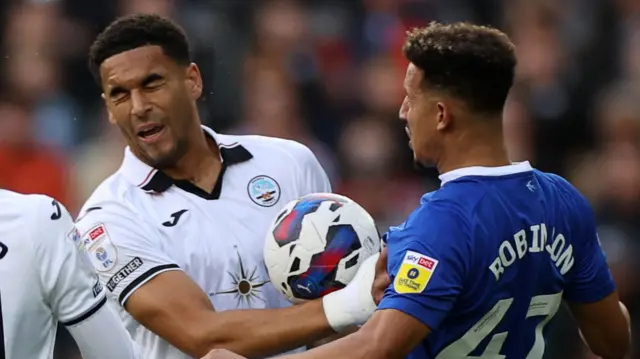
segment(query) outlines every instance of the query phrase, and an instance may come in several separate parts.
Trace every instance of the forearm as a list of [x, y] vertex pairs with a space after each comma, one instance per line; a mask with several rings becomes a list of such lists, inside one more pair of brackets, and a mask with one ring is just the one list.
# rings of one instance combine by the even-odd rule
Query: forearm
[[617, 294], [614, 293], [598, 302], [584, 304], [568, 303], [571, 311], [578, 324], [580, 335], [585, 343], [594, 354], [605, 359], [622, 359], [628, 355], [631, 339], [630, 324], [628, 312], [624, 306], [618, 299]]
[[352, 334], [327, 344], [302, 353], [298, 353], [279, 357], [279, 359], [325, 359], [329, 358], [334, 359], [395, 359], [396, 357], [389, 353], [377, 347], [375, 343], [371, 339], [359, 332]]
[[307, 345], [307, 348], [315, 348], [332, 342], [354, 333], [358, 331], [359, 327], [357, 326], [352, 326], [339, 333], [335, 333], [318, 341], [316, 341], [312, 343]]
[[201, 356], [207, 353], [210, 349], [217, 348], [227, 349], [249, 358], [265, 357], [280, 353], [297, 348], [334, 334], [326, 319], [321, 300], [315, 301], [281, 309], [253, 310], [241, 310], [217, 312], [201, 337], [205, 341], [196, 354]]
[[430, 332], [429, 328], [413, 317], [402, 312], [394, 310], [380, 310], [375, 313], [371, 319], [356, 332], [343, 338], [303, 353], [280, 357], [283, 359], [398, 359], [405, 358], [415, 346], [419, 344]]

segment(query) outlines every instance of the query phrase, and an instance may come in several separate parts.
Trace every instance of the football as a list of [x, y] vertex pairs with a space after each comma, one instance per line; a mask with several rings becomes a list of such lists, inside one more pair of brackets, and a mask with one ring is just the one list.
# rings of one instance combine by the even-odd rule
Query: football
[[290, 302], [295, 303], [318, 298], [344, 287], [352, 280], [362, 262], [370, 256], [380, 251], [380, 237], [374, 221], [370, 214], [357, 203], [344, 196], [328, 193], [317, 193], [308, 195], [288, 203], [276, 217], [266, 236], [264, 251], [264, 259], [271, 282]]

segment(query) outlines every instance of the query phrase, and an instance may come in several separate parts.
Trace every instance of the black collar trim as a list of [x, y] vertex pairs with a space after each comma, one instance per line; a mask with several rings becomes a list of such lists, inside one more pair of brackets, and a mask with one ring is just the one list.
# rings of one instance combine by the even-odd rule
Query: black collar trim
[[222, 160], [222, 167], [216, 183], [215, 187], [211, 193], [205, 191], [186, 180], [175, 180], [170, 177], [161, 171], [156, 171], [151, 178], [145, 185], [141, 187], [144, 191], [151, 192], [160, 193], [164, 192], [174, 185], [186, 191], [206, 199], [219, 199], [222, 187], [223, 177], [227, 167], [249, 161], [253, 156], [247, 149], [238, 143], [235, 143], [230, 145], [220, 146], [219, 149]]

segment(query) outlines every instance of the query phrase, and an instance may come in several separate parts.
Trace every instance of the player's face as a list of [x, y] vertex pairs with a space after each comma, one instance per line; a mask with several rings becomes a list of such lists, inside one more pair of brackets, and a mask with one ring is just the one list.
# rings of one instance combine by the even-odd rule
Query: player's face
[[202, 81], [197, 65], [181, 66], [164, 54], [160, 46], [144, 46], [115, 55], [104, 61], [100, 68], [104, 98], [109, 114], [110, 121], [119, 127], [133, 153], [146, 163], [157, 168], [173, 167], [187, 151], [189, 142], [187, 137], [200, 129], [195, 102], [202, 92]]
[[399, 113], [400, 119], [406, 122], [406, 131], [410, 140], [409, 144], [413, 151], [415, 161], [422, 165], [427, 166], [434, 164], [435, 159], [438, 154], [439, 142], [437, 126], [438, 108], [439, 104], [437, 101], [422, 84], [423, 72], [412, 63], [408, 66], [404, 84], [406, 94]]

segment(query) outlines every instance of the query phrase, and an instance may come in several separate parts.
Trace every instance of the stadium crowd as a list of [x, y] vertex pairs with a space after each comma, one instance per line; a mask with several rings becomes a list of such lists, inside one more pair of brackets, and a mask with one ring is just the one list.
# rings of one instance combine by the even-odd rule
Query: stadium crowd
[[[419, 176], [413, 166], [402, 123], [397, 122], [405, 65], [400, 48], [407, 29], [434, 21], [464, 20], [497, 26], [507, 32], [516, 44], [519, 60], [518, 79], [503, 116], [512, 160], [530, 160], [537, 168], [566, 176], [589, 198], [599, 218], [599, 235], [621, 294], [635, 321], [640, 313], [640, 286], [637, 282], [640, 226], [640, 3], [632, 0], [508, 0], [274, 0], [270, 1], [248, 0], [10, 0], [0, 2], [0, 187], [20, 192], [49, 194], [76, 212], [98, 184], [120, 166], [124, 146], [116, 127], [109, 125], [99, 91], [86, 66], [87, 49], [98, 31], [119, 15], [137, 12], [152, 12], [171, 17], [186, 28], [194, 49], [194, 59], [203, 71], [206, 95], [200, 103], [203, 121], [221, 132], [261, 134], [297, 140], [312, 148], [331, 177], [335, 191], [355, 199], [375, 217], [381, 228], [400, 221], [417, 205], [421, 194], [439, 186], [436, 171], [424, 169]], [[567, 313], [563, 311], [554, 319], [551, 358], [589, 358]], [[56, 354], [59, 359], [77, 358], [72, 340], [61, 329]]]

